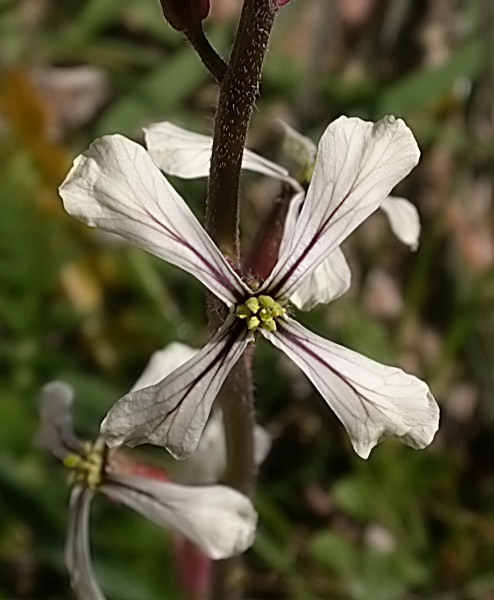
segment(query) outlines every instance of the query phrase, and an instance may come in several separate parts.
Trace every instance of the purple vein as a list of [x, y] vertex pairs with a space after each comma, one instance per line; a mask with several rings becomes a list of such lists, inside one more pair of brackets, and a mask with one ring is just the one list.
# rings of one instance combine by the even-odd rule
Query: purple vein
[[[353, 186], [350, 190], [335, 208], [320, 225], [316, 232], [302, 253], [278, 281], [269, 292], [273, 297], [277, 297], [284, 285], [290, 278], [325, 232], [326, 229], [330, 222], [338, 211], [342, 208], [344, 204], [353, 192]], [[292, 283], [283, 293], [287, 294], [293, 285]]]
[[206, 267], [206, 269], [213, 279], [231, 292], [237, 300], [241, 300], [242, 296], [237, 289], [232, 286], [230, 281], [228, 281], [217, 267], [213, 263], [209, 261], [198, 251], [194, 248], [184, 239], [178, 235], [155, 217], [148, 211], [145, 208], [144, 210], [147, 215], [156, 225], [162, 229], [176, 242], [191, 252], [198, 260], [201, 263]]

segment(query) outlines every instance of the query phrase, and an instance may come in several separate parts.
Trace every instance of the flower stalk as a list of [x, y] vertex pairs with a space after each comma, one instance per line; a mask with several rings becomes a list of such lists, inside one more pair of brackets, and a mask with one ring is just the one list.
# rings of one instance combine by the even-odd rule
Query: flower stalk
[[[239, 227], [239, 181], [246, 136], [253, 105], [257, 96], [263, 60], [277, 7], [276, 0], [245, 0], [230, 61], [221, 83], [214, 132], [206, 211], [206, 230], [222, 251], [237, 268], [240, 264]], [[219, 401], [223, 408], [227, 451], [227, 466], [226, 483], [248, 494], [252, 493], [255, 471], [253, 460], [253, 436], [254, 414], [250, 360], [244, 355], [233, 368], [219, 395]], [[211, 298], [208, 307], [210, 326], [214, 331], [222, 318], [221, 305], [216, 298]]]
[[227, 68], [226, 64], [221, 57], [211, 45], [205, 34], [201, 22], [196, 25], [183, 31], [185, 35], [197, 53], [204, 65], [218, 82], [220, 84], [224, 77]]
[[270, 33], [278, 6], [276, 0], [245, 0], [236, 37], [229, 64], [221, 85], [215, 121], [214, 135], [206, 212], [206, 229], [225, 255], [238, 265], [240, 254], [238, 229], [239, 221], [239, 180], [246, 135], [254, 102], [257, 98], [262, 65]]
[[[278, 7], [276, 0], [245, 0], [234, 45], [228, 67], [221, 81], [214, 131], [206, 210], [206, 230], [222, 251], [233, 263], [236, 268], [240, 267], [239, 226], [239, 181], [247, 131], [254, 103], [257, 98], [263, 60], [276, 11]], [[227, 469], [224, 483], [248, 495], [253, 492], [255, 474], [253, 432], [255, 422], [251, 367], [247, 351], [233, 368], [222, 387], [218, 397], [224, 416], [227, 463]], [[240, 568], [238, 559], [217, 562], [213, 575], [212, 597], [224, 600], [230, 600], [238, 597], [241, 584], [238, 575]], [[209, 303], [209, 322], [214, 331], [217, 327], [221, 306], [215, 297]]]

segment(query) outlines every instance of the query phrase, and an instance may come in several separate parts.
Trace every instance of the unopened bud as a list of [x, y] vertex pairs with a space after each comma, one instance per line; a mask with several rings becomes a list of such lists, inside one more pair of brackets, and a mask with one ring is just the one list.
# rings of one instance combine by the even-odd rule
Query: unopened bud
[[166, 19], [172, 27], [179, 31], [192, 29], [199, 24], [202, 20], [206, 18], [210, 9], [210, 0], [160, 0], [163, 12]]

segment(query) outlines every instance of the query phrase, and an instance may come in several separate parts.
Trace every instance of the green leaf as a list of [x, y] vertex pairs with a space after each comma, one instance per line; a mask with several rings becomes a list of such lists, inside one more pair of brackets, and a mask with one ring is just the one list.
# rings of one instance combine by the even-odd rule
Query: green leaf
[[357, 557], [357, 553], [355, 545], [348, 539], [339, 534], [327, 531], [323, 531], [313, 536], [310, 543], [309, 550], [314, 559], [326, 568], [338, 574], [347, 574], [355, 569]]

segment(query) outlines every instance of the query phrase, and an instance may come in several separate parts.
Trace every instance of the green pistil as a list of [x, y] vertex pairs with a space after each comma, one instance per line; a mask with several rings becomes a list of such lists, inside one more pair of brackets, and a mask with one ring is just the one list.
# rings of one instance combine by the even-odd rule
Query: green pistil
[[257, 297], [250, 297], [244, 303], [237, 306], [235, 313], [237, 318], [246, 320], [247, 330], [255, 332], [259, 327], [272, 332], [276, 330], [276, 319], [284, 315], [286, 311], [282, 306], [271, 297], [266, 295], [261, 295]]
[[93, 491], [102, 483], [104, 464], [104, 442], [101, 440], [97, 440], [94, 444], [87, 442], [85, 443], [81, 454], [70, 453], [64, 458], [63, 462], [66, 467], [73, 471], [74, 481], [87, 487]]
[[308, 185], [312, 178], [314, 170], [315, 163], [306, 162], [301, 169], [299, 174], [297, 178], [301, 185]]

